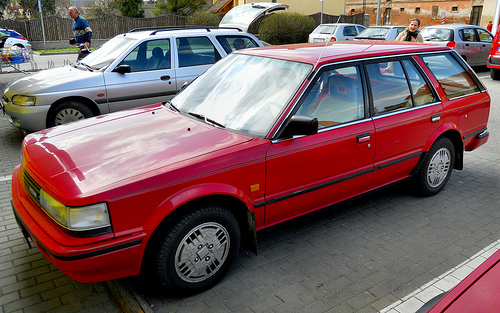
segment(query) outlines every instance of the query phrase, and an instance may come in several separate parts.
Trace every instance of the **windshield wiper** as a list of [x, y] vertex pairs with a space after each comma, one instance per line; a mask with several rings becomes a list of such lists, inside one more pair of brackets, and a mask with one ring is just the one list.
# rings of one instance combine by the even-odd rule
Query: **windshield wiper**
[[168, 101], [164, 102], [164, 105], [168, 105], [168, 108], [175, 112], [180, 113], [180, 110], [173, 104], [172, 103], [169, 99]]
[[83, 65], [85, 67], [90, 71], [93, 72], [93, 71], [92, 67], [85, 63], [81, 62], [79, 64]]
[[215, 120], [207, 118], [202, 114], [197, 113], [193, 112], [189, 112], [188, 114], [192, 116], [202, 120], [207, 123], [221, 128], [225, 128], [225, 125], [224, 125], [220, 123], [215, 121]]

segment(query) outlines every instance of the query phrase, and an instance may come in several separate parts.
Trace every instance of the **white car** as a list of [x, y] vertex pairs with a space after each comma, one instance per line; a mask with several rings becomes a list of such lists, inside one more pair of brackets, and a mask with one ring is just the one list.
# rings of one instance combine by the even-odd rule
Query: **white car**
[[336, 41], [344, 41], [353, 40], [355, 36], [356, 36], [366, 29], [364, 26], [358, 24], [344, 23], [335, 23], [333, 24], [321, 24], [315, 28], [313, 32], [309, 35], [308, 42], [311, 43], [315, 42]]
[[8, 29], [0, 28], [0, 32], [4, 33], [8, 33], [10, 35], [6, 40], [4, 45], [5, 47], [9, 46], [13, 47], [14, 46], [21, 48], [31, 49], [31, 45], [21, 34], [14, 30], [10, 29]]
[[11, 124], [28, 132], [32, 132], [86, 118], [103, 114], [166, 101], [175, 95], [185, 83], [189, 83], [220, 59], [239, 49], [255, 47], [264, 45], [254, 36], [236, 29], [223, 29], [204, 27], [165, 27], [133, 30], [116, 36], [88, 55], [78, 63], [43, 71], [18, 79], [6, 87], [1, 101], [1, 105]]

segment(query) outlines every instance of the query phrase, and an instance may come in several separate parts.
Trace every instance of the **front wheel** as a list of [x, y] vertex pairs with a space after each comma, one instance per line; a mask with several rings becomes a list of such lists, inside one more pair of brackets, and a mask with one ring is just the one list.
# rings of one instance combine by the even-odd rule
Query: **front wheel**
[[47, 127], [51, 127], [61, 125], [72, 122], [91, 117], [94, 116], [90, 108], [79, 102], [71, 101], [58, 104], [53, 111], [49, 119]]
[[233, 260], [239, 249], [241, 238], [238, 222], [234, 216], [225, 208], [217, 205], [207, 205], [185, 214], [174, 223], [168, 227], [158, 242], [152, 261], [153, 265], [152, 278], [168, 291], [177, 295], [186, 295], [196, 293], [215, 285], [224, 275], [230, 267]]
[[455, 151], [453, 143], [447, 138], [443, 137], [438, 139], [431, 147], [425, 157], [421, 168], [417, 176], [417, 181], [420, 193], [426, 196], [431, 196], [436, 194], [443, 189], [450, 177], [454, 166]]

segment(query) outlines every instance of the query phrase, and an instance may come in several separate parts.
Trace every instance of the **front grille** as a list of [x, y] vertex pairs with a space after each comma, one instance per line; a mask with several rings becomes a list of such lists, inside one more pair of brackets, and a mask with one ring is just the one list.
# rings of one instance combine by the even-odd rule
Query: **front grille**
[[23, 180], [24, 188], [26, 192], [31, 198], [35, 203], [38, 206], [40, 206], [40, 193], [41, 187], [30, 177], [28, 173], [26, 173], [23, 169]]

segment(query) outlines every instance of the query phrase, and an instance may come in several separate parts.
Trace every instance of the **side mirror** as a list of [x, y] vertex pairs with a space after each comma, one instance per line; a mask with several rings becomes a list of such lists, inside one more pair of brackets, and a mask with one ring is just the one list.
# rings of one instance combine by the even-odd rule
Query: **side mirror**
[[302, 115], [295, 115], [291, 117], [286, 126], [283, 133], [286, 137], [290, 137], [304, 135], [312, 135], [318, 133], [318, 118], [314, 117]]
[[120, 65], [116, 67], [113, 71], [114, 72], [121, 73], [119, 74], [131, 73], [131, 70], [130, 65]]

